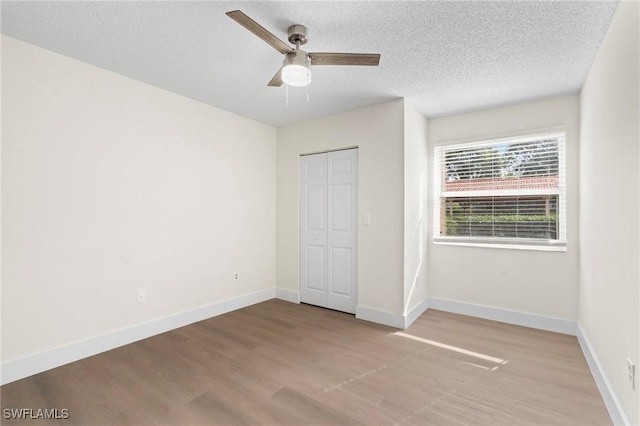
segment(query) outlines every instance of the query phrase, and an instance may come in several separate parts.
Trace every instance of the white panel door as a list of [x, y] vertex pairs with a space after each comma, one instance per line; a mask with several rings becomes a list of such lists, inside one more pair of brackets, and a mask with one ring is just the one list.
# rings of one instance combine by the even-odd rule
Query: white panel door
[[327, 307], [327, 230], [327, 158], [326, 154], [301, 157], [300, 166], [300, 238], [299, 245], [300, 249], [299, 264], [301, 301], [320, 306]]
[[329, 308], [351, 313], [355, 313], [357, 284], [357, 190], [358, 186], [357, 177], [357, 149], [332, 152], [327, 154], [328, 203], [328, 227], [327, 250], [328, 272], [327, 276], [328, 304]]
[[357, 295], [357, 149], [353, 149], [300, 157], [300, 279], [301, 301], [308, 303], [355, 314]]

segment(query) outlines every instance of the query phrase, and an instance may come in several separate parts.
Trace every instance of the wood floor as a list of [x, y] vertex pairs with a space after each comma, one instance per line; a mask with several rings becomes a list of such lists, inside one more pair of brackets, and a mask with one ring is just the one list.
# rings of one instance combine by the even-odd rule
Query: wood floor
[[127, 425], [321, 424], [332, 425], [599, 425], [612, 424], [575, 337], [541, 331], [432, 310], [428, 310], [408, 329], [403, 331], [358, 320], [353, 316], [310, 306], [271, 300], [126, 346], [3, 386], [1, 408], [69, 409], [68, 420], [2, 420], [2, 424]]

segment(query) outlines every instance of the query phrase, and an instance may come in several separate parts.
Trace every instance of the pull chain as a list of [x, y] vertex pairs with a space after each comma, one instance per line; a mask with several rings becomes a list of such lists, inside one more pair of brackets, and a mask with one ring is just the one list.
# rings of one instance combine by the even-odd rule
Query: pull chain
[[288, 84], [285, 84], [286, 89], [285, 105], [288, 106], [289, 104], [289, 88]]

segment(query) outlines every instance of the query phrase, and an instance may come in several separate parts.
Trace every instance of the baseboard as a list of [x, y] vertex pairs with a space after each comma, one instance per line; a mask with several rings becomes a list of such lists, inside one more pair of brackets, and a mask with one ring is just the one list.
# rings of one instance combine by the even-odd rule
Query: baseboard
[[430, 299], [426, 298], [418, 304], [407, 313], [404, 316], [404, 329], [408, 328], [414, 321], [428, 309], [429, 305], [429, 300]]
[[404, 329], [405, 321], [405, 317], [402, 315], [392, 313], [360, 305], [356, 306], [356, 318], [368, 321], [401, 329]]
[[584, 331], [578, 322], [577, 329], [577, 337], [581, 348], [596, 384], [614, 425], [629, 425], [630, 423], [624, 412], [620, 403], [616, 397], [614, 392], [602, 368]]
[[229, 299], [170, 316], [135, 325], [127, 328], [48, 350], [18, 359], [2, 363], [0, 371], [0, 384], [5, 384], [54, 368], [103, 352], [181, 327], [219, 315], [274, 298], [276, 294], [275, 289], [271, 288]]
[[275, 291], [275, 296], [278, 300], [279, 299], [293, 303], [299, 304], [300, 302], [300, 293], [296, 291], [293, 291], [280, 288], [276, 288]]
[[439, 298], [429, 297], [428, 302], [429, 308], [486, 319], [517, 325], [565, 334], [576, 336], [576, 324], [574, 321], [521, 312], [462, 302]]

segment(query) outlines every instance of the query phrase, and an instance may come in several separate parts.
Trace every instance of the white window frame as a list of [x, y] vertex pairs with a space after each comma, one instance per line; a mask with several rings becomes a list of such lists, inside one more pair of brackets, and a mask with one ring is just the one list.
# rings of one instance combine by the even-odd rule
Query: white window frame
[[[566, 198], [566, 143], [567, 133], [564, 128], [551, 129], [534, 131], [520, 134], [489, 139], [466, 141], [456, 141], [441, 143], [435, 146], [434, 153], [434, 195], [433, 200], [434, 206], [434, 236], [433, 240], [435, 244], [475, 247], [566, 252], [567, 243], [566, 234]], [[511, 143], [525, 142], [550, 137], [561, 137], [558, 152], [558, 179], [559, 189], [524, 190], [468, 191], [461, 191], [453, 193], [443, 191], [442, 184], [443, 174], [441, 157], [446, 150], [473, 148]], [[544, 195], [546, 194], [558, 195], [557, 219], [558, 223], [558, 238], [554, 240], [518, 238], [490, 237], [473, 237], [441, 236], [441, 197], [488, 196], [531, 195]]]

